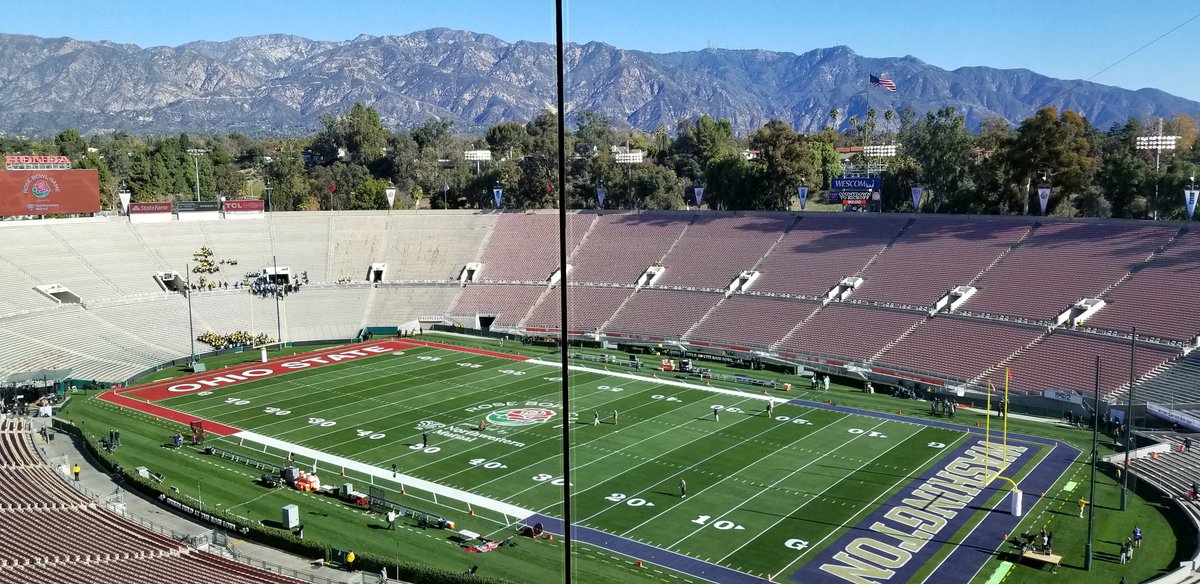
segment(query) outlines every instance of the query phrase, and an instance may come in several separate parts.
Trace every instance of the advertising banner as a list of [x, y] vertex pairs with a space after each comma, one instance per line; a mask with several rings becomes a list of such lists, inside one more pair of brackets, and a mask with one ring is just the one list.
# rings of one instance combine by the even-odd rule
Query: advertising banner
[[829, 194], [829, 203], [841, 203], [844, 205], [867, 205], [871, 198], [872, 193], [868, 192], [843, 192], [831, 191]]
[[596, 189], [596, 194], [598, 202], [598, 206], [603, 209], [606, 197], [606, 192], [604, 188], [598, 187]]
[[180, 201], [175, 204], [175, 210], [179, 213], [202, 212], [215, 212], [220, 210], [220, 201]]
[[1185, 190], [1185, 203], [1188, 219], [1188, 220], [1192, 220], [1197, 204], [1197, 198], [1200, 197], [1200, 190]]
[[502, 188], [497, 187], [493, 189], [493, 196], [496, 209], [501, 207], [501, 202], [502, 198], [503, 190]]
[[911, 187], [911, 193], [914, 211], [919, 211], [920, 207], [920, 202], [922, 197], [923, 191], [923, 187]]
[[389, 210], [393, 208], [397, 190], [396, 188], [385, 188], [385, 194], [387, 198]]
[[0, 172], [0, 216], [95, 213], [101, 210], [97, 170], [11, 170]]
[[806, 203], [808, 196], [808, 187], [798, 187], [798, 194], [801, 211], [805, 209]]
[[133, 202], [129, 204], [127, 214], [131, 223], [163, 223], [173, 221], [172, 206], [170, 202], [143, 202], [141, 203]]
[[149, 213], [172, 213], [172, 205], [168, 202], [143, 202], [139, 203], [135, 202], [129, 204], [128, 213], [131, 215]]
[[260, 199], [246, 199], [244, 200], [228, 200], [224, 201], [223, 206], [224, 211], [229, 212], [265, 212], [265, 202]]
[[695, 202], [697, 206], [701, 205], [705, 188], [697, 186], [699, 187], [694, 187], [694, 192]]
[[131, 192], [122, 190], [118, 193], [119, 199], [121, 203], [123, 212], [128, 214], [128, 211], [131, 198]]
[[877, 191], [881, 189], [882, 180], [879, 178], [835, 178], [831, 180], [831, 190], [836, 191]]

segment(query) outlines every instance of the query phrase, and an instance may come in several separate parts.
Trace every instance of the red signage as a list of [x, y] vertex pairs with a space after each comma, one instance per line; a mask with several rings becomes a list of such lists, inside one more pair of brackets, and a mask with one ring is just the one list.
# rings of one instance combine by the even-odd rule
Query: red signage
[[248, 199], [246, 200], [226, 200], [223, 204], [223, 210], [227, 212], [261, 212], [265, 211], [265, 202], [260, 199]]
[[65, 156], [49, 155], [5, 155], [5, 165], [26, 164], [60, 164], [69, 166], [71, 162], [69, 158]]
[[97, 170], [12, 170], [0, 172], [0, 216], [94, 213], [100, 211], [100, 203]]
[[130, 203], [128, 211], [129, 214], [148, 213], [172, 213], [172, 205], [168, 202], [143, 202], [141, 203]]

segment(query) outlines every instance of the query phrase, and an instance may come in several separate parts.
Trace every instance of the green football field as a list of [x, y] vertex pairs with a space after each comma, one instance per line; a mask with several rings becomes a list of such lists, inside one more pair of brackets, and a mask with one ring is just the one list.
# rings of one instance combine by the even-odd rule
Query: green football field
[[[561, 371], [556, 365], [432, 347], [411, 346], [398, 351], [160, 399], [153, 403], [246, 431], [221, 441], [257, 450], [274, 461], [290, 453], [297, 467], [316, 470], [326, 484], [353, 480], [361, 491], [363, 480], [404, 495], [406, 504], [454, 519], [470, 517], [472, 529], [504, 538], [525, 515], [562, 518], [562, 424], [571, 429], [571, 512], [573, 522], [625, 544], [606, 547], [635, 559], [644, 545], [758, 578], [794, 573], [929, 468], [973, 438], [967, 432], [789, 402], [791, 394], [774, 390], [769, 395], [721, 390], [662, 376], [584, 368], [570, 372], [571, 400], [565, 409], [561, 403]], [[428, 446], [422, 446], [422, 432], [428, 432]]]

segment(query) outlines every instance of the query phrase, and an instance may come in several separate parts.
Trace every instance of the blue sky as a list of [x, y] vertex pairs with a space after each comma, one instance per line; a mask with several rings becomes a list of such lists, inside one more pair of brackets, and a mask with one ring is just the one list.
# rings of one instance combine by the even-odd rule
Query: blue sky
[[[798, 53], [835, 45], [847, 45], [864, 56], [879, 57], [913, 55], [928, 63], [948, 69], [969, 65], [1028, 69], [1064, 79], [1086, 79], [1132, 89], [1152, 87], [1200, 101], [1200, 4], [1193, 0], [1027, 0], [942, 2], [863, 0], [851, 2], [796, 0], [566, 0], [566, 37], [573, 42], [601, 41], [622, 48], [662, 52], [720, 48], [757, 48]], [[349, 40], [360, 34], [399, 35], [436, 26], [491, 34], [507, 41], [526, 40], [549, 42], [554, 40], [553, 0], [353, 0], [349, 2], [297, 0], [119, 0], [106, 3], [89, 0], [0, 0], [0, 32], [132, 43], [143, 46], [182, 44], [194, 40], [226, 40], [234, 37], [279, 32], [323, 40]], [[1127, 58], [1099, 75], [1095, 75], [1121, 59]], [[1182, 24], [1157, 42], [1156, 38]], [[1154, 41], [1135, 55], [1129, 54]]]

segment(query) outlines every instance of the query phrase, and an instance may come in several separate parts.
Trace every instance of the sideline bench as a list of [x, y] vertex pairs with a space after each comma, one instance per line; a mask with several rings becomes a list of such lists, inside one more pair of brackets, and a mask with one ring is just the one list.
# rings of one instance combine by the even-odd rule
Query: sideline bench
[[1048, 564], [1053, 566], [1052, 571], [1057, 569], [1060, 565], [1062, 559], [1062, 555], [1052, 554], [1045, 554], [1036, 552], [1032, 550], [1027, 550], [1021, 554], [1021, 558], [1026, 558]]

